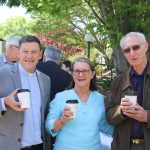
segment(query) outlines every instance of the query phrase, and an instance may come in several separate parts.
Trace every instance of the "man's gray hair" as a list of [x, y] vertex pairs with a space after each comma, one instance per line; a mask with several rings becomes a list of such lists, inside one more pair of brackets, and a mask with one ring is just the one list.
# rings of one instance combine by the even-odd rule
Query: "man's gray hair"
[[45, 49], [44, 54], [46, 58], [46, 59], [50, 59], [56, 62], [60, 60], [62, 52], [60, 51], [62, 50], [54, 46], [50, 46]]
[[5, 47], [7, 48], [11, 45], [13, 45], [19, 48], [19, 40], [22, 39], [18, 36], [14, 36], [10, 38], [6, 41]]
[[122, 38], [120, 41], [120, 47], [123, 49], [125, 39], [128, 37], [133, 37], [131, 36], [135, 37], [138, 37], [140, 39], [141, 43], [146, 43], [146, 39], [144, 34], [139, 32], [130, 32], [128, 33], [123, 37]]

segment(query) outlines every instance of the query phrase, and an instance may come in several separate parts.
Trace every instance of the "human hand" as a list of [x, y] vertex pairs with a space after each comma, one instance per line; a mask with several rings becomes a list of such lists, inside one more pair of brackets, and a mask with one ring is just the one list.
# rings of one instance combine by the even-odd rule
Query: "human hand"
[[15, 97], [17, 93], [18, 89], [14, 90], [11, 94], [4, 98], [4, 104], [8, 106], [14, 110], [17, 111], [23, 111], [26, 109], [21, 108], [21, 103], [20, 102], [16, 102], [15, 99]]
[[64, 107], [63, 113], [61, 119], [63, 122], [64, 123], [65, 123], [72, 119], [73, 113], [70, 109], [70, 108], [66, 106], [67, 107]]
[[133, 106], [132, 102], [130, 102], [128, 98], [123, 98], [121, 99], [120, 108], [121, 110], [124, 115], [126, 115], [124, 113], [129, 111], [133, 109], [134, 109], [134, 104]]
[[124, 111], [124, 115], [125, 115], [136, 120], [140, 122], [147, 122], [148, 118], [147, 120], [147, 111], [142, 108], [144, 107], [142, 107], [138, 104], [133, 108], [135, 109], [132, 109]]

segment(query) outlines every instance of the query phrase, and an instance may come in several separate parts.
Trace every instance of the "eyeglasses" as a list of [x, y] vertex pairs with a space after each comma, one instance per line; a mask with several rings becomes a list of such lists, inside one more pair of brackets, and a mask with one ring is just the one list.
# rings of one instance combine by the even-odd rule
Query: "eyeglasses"
[[82, 75], [88, 75], [89, 74], [91, 70], [81, 70], [83, 71], [77, 70], [73, 70], [73, 75], [77, 76], [81, 74], [79, 73], [82, 73]]
[[145, 44], [143, 43], [137, 45], [133, 45], [131, 48], [127, 48], [123, 49], [123, 53], [127, 54], [130, 53], [131, 49], [134, 51], [135, 51], [139, 50], [142, 44]]
[[19, 47], [15, 45], [11, 45], [13, 46], [14, 46], [14, 47], [19, 49]]

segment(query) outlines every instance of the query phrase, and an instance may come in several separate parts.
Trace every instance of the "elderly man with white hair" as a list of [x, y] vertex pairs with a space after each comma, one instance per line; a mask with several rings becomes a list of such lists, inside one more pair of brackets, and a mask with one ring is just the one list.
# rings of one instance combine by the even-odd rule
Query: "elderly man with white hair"
[[[123, 37], [120, 42], [120, 45], [126, 59], [130, 65], [130, 67], [127, 72], [121, 75], [113, 81], [110, 91], [110, 95], [109, 99], [107, 99], [109, 103], [106, 110], [107, 118], [109, 123], [115, 125], [115, 129], [113, 141], [111, 146], [111, 150], [150, 150], [150, 93], [150, 60], [148, 59], [146, 54], [148, 50], [148, 44], [146, 40], [145, 35], [139, 32], [130, 32]], [[137, 93], [134, 96], [138, 102], [134, 103], [132, 102], [132, 98], [134, 93]], [[128, 98], [127, 95], [131, 95]]]
[[16, 36], [14, 36], [10, 38], [6, 41], [5, 47], [6, 47], [5, 53], [0, 56], [0, 66], [3, 66], [5, 64], [10, 64], [17, 61], [18, 59], [19, 45], [19, 43], [20, 37]]

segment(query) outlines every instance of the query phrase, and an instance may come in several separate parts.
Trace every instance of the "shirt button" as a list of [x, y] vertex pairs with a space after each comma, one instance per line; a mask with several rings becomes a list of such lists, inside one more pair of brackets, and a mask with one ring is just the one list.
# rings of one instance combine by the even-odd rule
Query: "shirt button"
[[18, 142], [21, 142], [21, 139], [18, 139]]

